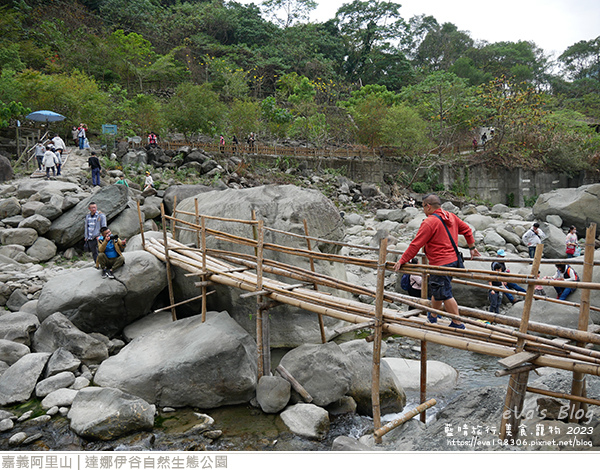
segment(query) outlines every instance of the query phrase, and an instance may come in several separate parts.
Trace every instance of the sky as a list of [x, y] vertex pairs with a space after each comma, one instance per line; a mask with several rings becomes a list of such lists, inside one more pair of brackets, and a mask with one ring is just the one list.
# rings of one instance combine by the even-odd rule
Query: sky
[[[456, 25], [460, 31], [468, 31], [474, 40], [485, 40], [489, 42], [531, 40], [548, 54], [558, 55], [570, 46], [581, 40], [590, 40], [600, 36], [600, 0], [507, 0], [491, 2], [484, 2], [473, 0], [401, 0], [395, 3], [401, 3], [400, 12], [405, 21], [416, 15], [424, 14], [434, 16], [440, 24], [450, 22]], [[334, 17], [337, 10], [344, 4], [351, 3], [352, 0], [317, 0], [319, 5], [311, 16], [311, 21], [324, 22]], [[237, 0], [241, 3], [254, 3], [260, 6], [261, 0]]]

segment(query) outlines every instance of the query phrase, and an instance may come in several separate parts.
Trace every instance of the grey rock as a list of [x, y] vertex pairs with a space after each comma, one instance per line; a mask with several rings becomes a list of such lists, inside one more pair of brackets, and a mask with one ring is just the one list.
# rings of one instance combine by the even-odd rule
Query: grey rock
[[111, 440], [132, 432], [152, 429], [154, 424], [155, 406], [148, 403], [142, 399], [113, 388], [90, 387], [79, 392], [72, 404], [71, 409], [68, 414], [71, 429], [79, 435], [87, 439]]
[[211, 408], [233, 404], [245, 403], [251, 400], [255, 394], [257, 368], [255, 341], [225, 313], [208, 312], [206, 321], [202, 323], [201, 317], [197, 316], [176, 321], [152, 333], [138, 337], [122, 349], [118, 354], [107, 359], [99, 367], [94, 377], [94, 383], [104, 387], [114, 387], [142, 398], [159, 406]]
[[279, 415], [287, 427], [295, 434], [312, 439], [323, 439], [329, 430], [330, 424], [329, 417], [327, 411], [317, 405], [301, 403], [289, 407]]
[[18, 228], [31, 228], [35, 230], [40, 235], [45, 234], [50, 228], [52, 222], [47, 218], [39, 214], [35, 214], [22, 220], [19, 224]]
[[24, 443], [28, 436], [25, 432], [18, 432], [10, 437], [8, 441], [9, 446], [15, 447], [19, 446]]
[[9, 298], [6, 303], [6, 308], [14, 312], [18, 312], [24, 304], [26, 304], [29, 300], [26, 294], [19, 288], [16, 288], [11, 294]]
[[[349, 392], [352, 384], [352, 378], [346, 356], [338, 344], [332, 342], [324, 344], [308, 344], [300, 346], [290, 351], [283, 356], [280, 363], [306, 390], [312, 396], [314, 405], [325, 406], [338, 400]], [[292, 392], [292, 401], [300, 401], [299, 394]]]
[[35, 391], [36, 397], [42, 398], [53, 392], [62, 388], [67, 388], [71, 386], [75, 381], [75, 375], [71, 372], [64, 371], [40, 381], [36, 386]]
[[53, 391], [44, 397], [41, 403], [42, 408], [46, 410], [50, 409], [56, 406], [60, 408], [60, 407], [71, 406], [75, 398], [80, 391], [72, 389], [63, 388]]
[[1, 232], [0, 233], [0, 242], [4, 245], [12, 244], [21, 245], [27, 247], [31, 246], [39, 236], [36, 230], [32, 228], [15, 228], [13, 229], [7, 229]]
[[24, 356], [31, 352], [29, 347], [23, 344], [8, 340], [0, 339], [0, 360], [10, 365], [14, 364], [16, 362]]
[[51, 227], [46, 236], [56, 244], [61, 249], [65, 249], [82, 240], [84, 233], [84, 222], [86, 214], [89, 212], [88, 207], [90, 202], [96, 202], [98, 209], [105, 214], [110, 226], [110, 221], [126, 208], [128, 201], [128, 188], [122, 185], [111, 185], [102, 188], [91, 196], [80, 201], [75, 207], [54, 220]]
[[147, 252], [124, 252], [125, 265], [115, 272], [115, 280], [102, 279], [100, 271], [93, 268], [73, 270], [52, 278], [45, 284], [40, 295], [37, 312], [41, 321], [55, 312], [61, 312], [76, 326], [84, 332], [97, 332], [113, 337], [129, 324], [149, 313], [155, 299], [167, 285], [166, 266], [155, 257]]
[[256, 392], [256, 398], [262, 410], [266, 413], [278, 413], [286, 407], [291, 397], [291, 384], [286, 380], [277, 376], [262, 376], [259, 380]]
[[358, 441], [358, 440], [348, 436], [339, 436], [333, 440], [331, 451], [336, 452], [362, 451], [370, 452], [374, 451], [374, 449]]
[[39, 262], [44, 262], [49, 260], [55, 256], [57, 252], [57, 247], [52, 241], [48, 239], [43, 237], [39, 237], [27, 251], [27, 255], [35, 259]]
[[77, 328], [73, 323], [60, 312], [56, 312], [44, 320], [34, 335], [32, 349], [37, 352], [41, 352], [54, 353], [57, 349], [62, 347], [68, 350], [75, 356], [85, 363], [100, 363], [108, 357], [108, 349], [106, 345]]
[[11, 366], [0, 378], [0, 406], [4, 406], [22, 402], [29, 400], [33, 393], [36, 384], [45, 366], [50, 354], [46, 353], [32, 353], [24, 356]]
[[31, 338], [34, 332], [36, 331], [40, 324], [39, 320], [36, 315], [24, 312], [16, 312], [0, 316], [0, 339], [5, 339], [23, 344], [29, 346], [31, 345]]
[[12, 419], [5, 418], [5, 419], [0, 420], [0, 433], [3, 432], [10, 430], [14, 428], [14, 423]]
[[13, 196], [5, 199], [0, 199], [0, 218], [3, 219], [21, 214], [22, 209], [21, 205], [16, 197]]
[[[340, 345], [341, 350], [346, 354], [348, 367], [352, 375], [351, 387], [348, 393], [356, 402], [358, 412], [362, 415], [372, 416], [372, 385], [373, 345], [363, 340], [353, 340]], [[406, 395], [400, 381], [398, 381], [392, 369], [382, 360], [380, 367], [380, 379], [379, 392], [380, 409], [382, 414], [397, 413], [403, 410], [406, 404]]]

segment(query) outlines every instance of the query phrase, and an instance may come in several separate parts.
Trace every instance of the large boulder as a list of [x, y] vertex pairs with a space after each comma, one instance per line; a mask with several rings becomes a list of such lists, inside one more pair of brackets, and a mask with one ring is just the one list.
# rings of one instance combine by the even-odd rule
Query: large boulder
[[44, 262], [49, 260], [55, 256], [57, 252], [57, 248], [55, 244], [50, 240], [46, 238], [42, 237], [38, 237], [34, 243], [27, 249], [26, 254], [40, 262]]
[[90, 387], [78, 392], [68, 413], [71, 429], [77, 434], [87, 439], [98, 440], [111, 440], [132, 432], [152, 429], [154, 424], [155, 406], [149, 404], [141, 398], [128, 394], [116, 389], [108, 388]]
[[22, 357], [31, 352], [29, 347], [23, 344], [8, 340], [0, 339], [0, 360], [10, 365], [11, 365], [18, 361]]
[[36, 352], [40, 352], [49, 353], [48, 356], [59, 348], [63, 348], [69, 351], [83, 362], [93, 364], [100, 363], [108, 357], [108, 349], [105, 343], [81, 331], [60, 312], [56, 312], [43, 321], [33, 337], [32, 350]]
[[163, 201], [166, 214], [172, 214], [173, 208], [176, 203], [178, 205], [184, 200], [203, 193], [214, 191], [216, 189], [205, 185], [174, 185], [167, 188], [163, 197]]
[[[381, 362], [388, 365], [399, 381], [404, 389], [410, 391], [419, 391], [421, 386], [420, 382], [421, 380], [421, 365], [420, 361], [402, 358], [383, 358]], [[458, 371], [449, 365], [439, 361], [427, 361], [427, 390], [432, 393], [448, 392], [456, 386], [459, 376]]]
[[4, 406], [29, 400], [43, 371], [50, 354], [48, 353], [32, 353], [24, 356], [7, 369], [0, 377], [0, 406]]
[[[355, 340], [343, 343], [339, 346], [348, 358], [347, 364], [352, 376], [351, 388], [348, 393], [355, 400], [359, 414], [372, 416], [372, 379], [373, 357], [373, 344], [362, 340]], [[380, 365], [379, 397], [381, 414], [400, 413], [406, 405], [406, 395], [401, 384], [387, 363], [383, 360]]]
[[559, 215], [565, 226], [575, 225], [578, 229], [580, 233], [585, 233], [585, 229], [592, 223], [600, 224], [600, 213], [597, 209], [600, 203], [600, 184], [592, 184], [578, 187], [579, 188], [566, 188], [554, 190], [540, 195], [533, 207], [533, 213], [536, 219], [541, 220], [546, 220], [547, 215]]
[[50, 193], [61, 194], [77, 193], [81, 190], [78, 184], [57, 180], [21, 179], [18, 184], [16, 197], [20, 199], [26, 199], [34, 195], [46, 192]]
[[256, 342], [225, 312], [208, 312], [205, 322], [198, 316], [175, 321], [159, 330], [136, 338], [119, 352], [102, 363], [95, 374], [94, 383], [104, 387], [113, 387], [140, 397], [155, 405], [176, 407], [191, 406], [204, 409], [249, 402], [255, 395], [257, 369]]
[[43, 287], [37, 307], [38, 317], [43, 320], [55, 312], [61, 312], [80, 329], [86, 332], [98, 332], [110, 336], [117, 334], [127, 325], [149, 313], [154, 301], [167, 285], [166, 266], [148, 252], [137, 251], [124, 254], [126, 264], [115, 272], [115, 279], [102, 279], [100, 271], [93, 268], [71, 270], [49, 280]]
[[[352, 375], [348, 362], [348, 358], [338, 344], [331, 342], [323, 344], [305, 344], [290, 351], [283, 356], [280, 363], [305, 389], [311, 396], [315, 405], [326, 406], [342, 398], [350, 392], [352, 383]], [[292, 402], [299, 402], [301, 398], [297, 392], [292, 392]]]
[[16, 197], [13, 196], [5, 199], [0, 199], [0, 218], [3, 219], [15, 216], [21, 214], [22, 207], [19, 201]]
[[91, 202], [95, 202], [98, 206], [98, 210], [105, 214], [108, 222], [122, 212], [127, 206], [129, 198], [128, 188], [123, 185], [111, 185], [102, 188], [91, 196], [80, 201], [76, 206], [53, 221], [52, 225], [46, 236], [50, 239], [55, 242], [60, 249], [64, 249], [74, 245], [82, 240], [84, 235], [84, 226], [85, 216], [89, 211], [88, 207]]
[[[130, 201], [127, 206], [115, 219], [110, 222], [110, 229], [113, 234], [118, 234], [121, 239], [128, 239], [133, 236], [140, 233], [140, 223], [137, 205], [132, 201]], [[141, 214], [142, 218], [142, 225], [145, 220], [143, 211]]]
[[[177, 205], [178, 210], [194, 214], [197, 200], [199, 214], [243, 220], [250, 220], [254, 210], [258, 219], [262, 219], [266, 227], [298, 234], [304, 234], [303, 220], [307, 222], [309, 236], [336, 241], [343, 240], [343, 222], [336, 207], [318, 191], [299, 188], [295, 186], [264, 186], [241, 190], [230, 189], [199, 194], [193, 198], [186, 199]], [[270, 338], [272, 347], [294, 347], [300, 344], [320, 341], [320, 333], [317, 315], [289, 305], [278, 305], [277, 313], [270, 318]], [[242, 291], [218, 285], [214, 287], [218, 294], [208, 297], [209, 309], [226, 310], [251, 334], [255, 335], [256, 298], [241, 298]], [[177, 267], [175, 271], [174, 287], [177, 302], [199, 295], [194, 279], [185, 276], [185, 272]], [[251, 239], [253, 235], [252, 226], [210, 219], [207, 223], [208, 228]], [[287, 236], [273, 231], [265, 231], [265, 242], [306, 250], [306, 241], [301, 238]], [[265, 257], [297, 267], [311, 270], [308, 258], [272, 251], [265, 251]], [[315, 261], [315, 271], [342, 280], [346, 280], [346, 272], [343, 264]], [[254, 248], [238, 245], [208, 237], [207, 246], [213, 249], [232, 250], [254, 256]], [[313, 243], [312, 250], [320, 252], [337, 252], [339, 247], [329, 244]], [[193, 232], [181, 232], [178, 238], [183, 243], [196, 245], [197, 237]], [[341, 322], [325, 317], [326, 334]], [[185, 306], [192, 311], [198, 311], [199, 302], [193, 302]], [[183, 220], [195, 223], [195, 215], [181, 215]], [[284, 282], [295, 283], [292, 279], [278, 278]], [[336, 292], [338, 296], [345, 297], [346, 293]]]

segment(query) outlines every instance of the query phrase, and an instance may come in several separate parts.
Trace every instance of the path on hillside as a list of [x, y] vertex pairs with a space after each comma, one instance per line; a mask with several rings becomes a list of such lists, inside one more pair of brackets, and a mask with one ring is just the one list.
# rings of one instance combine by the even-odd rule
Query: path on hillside
[[[89, 151], [83, 151], [74, 146], [67, 146], [62, 158], [63, 162], [60, 176], [53, 179], [78, 175], [83, 171], [84, 172], [89, 171], [89, 166], [88, 161], [89, 155]], [[41, 171], [37, 169], [37, 162], [34, 157], [31, 161], [36, 168], [30, 176], [30, 178], [45, 178], [46, 174], [45, 169], [41, 170]]]

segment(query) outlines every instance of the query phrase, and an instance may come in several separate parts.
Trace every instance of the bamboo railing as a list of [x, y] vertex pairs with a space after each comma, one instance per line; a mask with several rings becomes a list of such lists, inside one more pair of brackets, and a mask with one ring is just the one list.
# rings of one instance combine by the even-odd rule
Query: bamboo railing
[[[533, 300], [549, 300], [533, 294], [535, 285], [576, 287], [587, 292], [600, 289], [600, 284], [592, 282], [593, 245], [584, 261], [584, 278], [578, 282], [550, 279], [538, 279], [534, 275], [542, 261], [540, 244], [535, 260], [524, 260], [532, 264], [531, 274], [500, 273], [483, 270], [407, 264], [402, 267], [401, 273], [417, 273], [424, 277], [433, 274], [451, 275], [454, 281], [485, 289], [490, 286], [471, 281], [494, 281], [519, 283], [527, 286], [522, 319], [512, 318], [473, 308], [459, 307], [459, 316], [432, 308], [430, 300], [412, 297], [384, 289], [386, 273], [394, 269], [394, 263], [386, 260], [389, 252], [385, 238], [373, 253], [378, 259], [354, 257], [316, 251], [310, 242], [360, 247], [311, 237], [305, 222], [304, 235], [277, 230], [264, 226], [263, 220], [239, 220], [199, 214], [197, 204], [194, 213], [174, 209], [172, 217], [162, 212], [164, 238], [143, 240], [144, 249], [167, 264], [170, 307], [176, 320], [175, 308], [186, 301], [175, 303], [170, 271], [173, 265], [201, 278], [202, 295], [189, 300], [202, 299], [202, 314], [205, 319], [207, 288], [208, 284], [219, 284], [247, 291], [240, 297], [257, 297], [257, 336], [259, 376], [271, 374], [268, 309], [280, 302], [317, 314], [322, 341], [326, 341], [322, 317], [327, 316], [355, 324], [367, 324], [374, 329], [373, 343], [372, 398], [376, 442], [380, 442], [383, 434], [379, 406], [379, 371], [383, 334], [396, 334], [420, 340], [424, 347], [429, 342], [500, 358], [514, 363], [504, 369], [512, 377], [505, 405], [512, 406], [515, 399], [521, 400], [527, 391], [555, 396], [557, 392], [527, 388], [526, 374], [535, 367], [550, 367], [574, 372], [574, 381], [582, 382], [585, 374], [600, 375], [600, 351], [588, 348], [588, 344], [600, 344], [600, 335], [587, 331], [587, 315], [592, 307], [584, 294], [579, 305], [568, 301], [566, 305], [579, 306], [581, 312], [579, 328], [573, 329], [530, 321], [529, 314]], [[314, 264], [316, 260], [354, 265], [377, 272], [377, 284], [375, 289], [357, 285], [319, 273]], [[235, 235], [208, 227], [211, 220], [252, 226], [253, 238]], [[307, 249], [264, 242], [267, 231], [275, 232], [282, 237], [305, 239]], [[422, 314], [426, 311], [468, 324], [465, 330], [450, 328], [440, 321], [436, 324], [427, 323]], [[166, 235], [166, 226], [170, 224], [174, 234], [189, 231], [196, 232], [196, 247], [185, 245]], [[308, 259], [309, 269], [269, 258], [270, 252]], [[584, 388], [574, 386], [568, 399], [577, 404], [600, 404], [598, 400], [584, 397]], [[337, 295], [335, 291], [349, 293], [356, 297], [365, 295], [373, 298], [374, 304], [369, 304]], [[230, 243], [231, 248], [210, 248], [210, 240]], [[385, 306], [385, 302], [405, 305], [409, 310], [399, 311]], [[426, 397], [422, 387], [421, 400], [425, 405]], [[187, 216], [195, 222], [185, 220], [177, 216]], [[427, 405], [418, 409], [423, 415]], [[319, 287], [327, 288], [330, 292], [321, 291]], [[527, 359], [518, 362], [522, 354]]]

